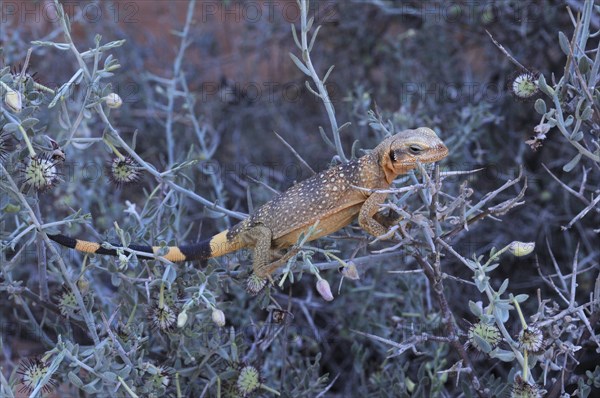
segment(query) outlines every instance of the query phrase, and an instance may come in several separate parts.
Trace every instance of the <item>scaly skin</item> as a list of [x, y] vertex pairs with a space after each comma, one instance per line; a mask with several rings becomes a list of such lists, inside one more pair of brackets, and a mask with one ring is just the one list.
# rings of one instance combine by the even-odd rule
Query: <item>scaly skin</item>
[[[319, 220], [316, 233], [312, 234], [308, 240], [313, 240], [330, 234], [350, 224], [357, 216], [360, 227], [373, 236], [383, 236], [388, 230], [375, 218], [380, 206], [385, 201], [387, 194], [371, 191], [387, 189], [394, 179], [416, 167], [418, 161], [423, 164], [439, 161], [448, 155], [448, 149], [431, 129], [422, 127], [412, 130], [406, 130], [387, 138], [368, 154], [343, 165], [335, 166], [298, 183], [263, 205], [247, 218], [228, 230], [222, 232], [207, 240], [188, 246], [170, 247], [163, 257], [174, 262], [205, 259], [220, 256], [248, 247], [254, 247], [253, 274], [248, 282], [248, 291], [255, 295], [263, 288], [271, 274], [281, 265], [282, 261], [271, 262], [273, 251], [293, 246], [300, 236]], [[87, 253], [117, 255], [117, 250], [103, 248], [97, 243], [70, 238], [63, 235], [49, 235], [50, 238], [63, 245]], [[130, 245], [130, 249], [155, 255], [160, 247]]]

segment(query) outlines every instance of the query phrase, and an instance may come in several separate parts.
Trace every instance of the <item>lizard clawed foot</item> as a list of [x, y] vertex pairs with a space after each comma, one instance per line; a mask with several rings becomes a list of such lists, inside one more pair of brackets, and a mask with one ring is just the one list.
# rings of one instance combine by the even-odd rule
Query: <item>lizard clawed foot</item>
[[267, 283], [267, 279], [265, 278], [261, 278], [255, 274], [253, 272], [248, 278], [247, 280], [246, 287], [247, 292], [253, 296], [255, 296], [259, 294], [265, 287]]
[[266, 265], [258, 268], [258, 273], [262, 275], [268, 275], [264, 277], [257, 276], [257, 272], [253, 272], [248, 278], [246, 286], [246, 289], [248, 293], [254, 296], [258, 295], [265, 287], [269, 280], [273, 285], [274, 281], [270, 275], [274, 272], [300, 251], [300, 246], [293, 246], [290, 250], [277, 260]]
[[378, 236], [368, 244], [373, 244], [379, 241], [388, 240], [393, 238], [396, 232], [399, 228], [399, 226], [397, 225], [393, 225], [388, 231], [383, 234]]

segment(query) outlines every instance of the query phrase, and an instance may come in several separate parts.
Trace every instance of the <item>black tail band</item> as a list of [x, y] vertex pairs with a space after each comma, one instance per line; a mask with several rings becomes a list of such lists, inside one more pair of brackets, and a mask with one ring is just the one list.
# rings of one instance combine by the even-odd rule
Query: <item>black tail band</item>
[[186, 258], [186, 260], [190, 261], [199, 260], [204, 261], [211, 257], [211, 248], [210, 243], [211, 239], [207, 239], [194, 244], [179, 246], [179, 248], [182, 253]]

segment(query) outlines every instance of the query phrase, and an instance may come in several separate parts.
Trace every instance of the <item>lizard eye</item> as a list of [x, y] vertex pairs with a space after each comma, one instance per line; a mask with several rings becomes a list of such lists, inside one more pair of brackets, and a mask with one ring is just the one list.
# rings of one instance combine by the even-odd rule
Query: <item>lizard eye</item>
[[424, 149], [420, 146], [415, 144], [413, 144], [408, 147], [410, 153], [417, 155], [421, 153], [423, 150]]

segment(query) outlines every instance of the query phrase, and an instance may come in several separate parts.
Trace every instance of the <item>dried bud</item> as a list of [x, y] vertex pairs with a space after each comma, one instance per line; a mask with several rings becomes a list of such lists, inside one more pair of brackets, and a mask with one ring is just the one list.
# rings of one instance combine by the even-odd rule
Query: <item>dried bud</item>
[[527, 255], [533, 252], [533, 251], [535, 247], [535, 243], [533, 242], [525, 242], [515, 241], [510, 244], [509, 251], [514, 255], [518, 257], [526, 256]]
[[241, 370], [236, 383], [236, 386], [240, 394], [245, 397], [257, 390], [261, 386], [260, 377], [259, 371], [255, 367], [251, 366], [245, 366]]
[[[184, 310], [178, 315], [177, 320], [177, 327], [179, 328], [183, 328], [185, 325], [188, 319], [188, 316], [186, 311]], [[214, 321], [214, 317], [213, 315], [213, 319]]]
[[50, 142], [52, 149], [51, 159], [57, 162], [64, 162], [66, 159], [66, 155], [65, 153], [60, 146], [56, 141], [49, 137], [47, 137]]
[[108, 176], [111, 182], [118, 187], [135, 183], [140, 179], [141, 170], [137, 163], [129, 156], [125, 156], [123, 157], [115, 157], [107, 167]]
[[24, 177], [26, 185], [38, 191], [45, 191], [52, 188], [60, 181], [60, 177], [56, 162], [52, 160], [49, 156], [41, 155], [35, 155], [29, 159], [23, 170]]
[[511, 398], [535, 398], [542, 397], [542, 393], [539, 387], [535, 384], [531, 384], [524, 380], [519, 376], [517, 374], [511, 393]]
[[162, 307], [157, 303], [153, 303], [150, 307], [147, 315], [151, 325], [155, 329], [159, 330], [162, 332], [168, 332], [172, 330], [177, 320], [177, 315], [174, 310], [167, 305], [163, 305]]
[[327, 280], [323, 279], [319, 279], [317, 282], [316, 287], [317, 290], [323, 299], [327, 301], [332, 301], [334, 298], [332, 294], [330, 286]]
[[541, 351], [544, 347], [544, 340], [542, 331], [538, 328], [533, 326], [529, 326], [528, 328], [522, 330], [518, 336], [518, 340], [519, 346], [525, 350], [536, 353]]
[[22, 98], [21, 93], [12, 89], [7, 88], [7, 92], [4, 99], [7, 106], [10, 110], [16, 113], [20, 113], [22, 109]]
[[517, 98], [521, 100], [525, 100], [533, 97], [539, 90], [537, 83], [537, 77], [534, 73], [526, 72], [517, 75], [512, 81], [511, 88], [511, 93]]
[[217, 326], [222, 327], [225, 325], [226, 321], [224, 312], [218, 309], [213, 309], [211, 317], [212, 317], [212, 320]]
[[58, 306], [62, 315], [68, 317], [74, 316], [79, 313], [79, 309], [78, 305], [77, 300], [74, 293], [69, 288], [65, 288], [57, 297]]
[[129, 256], [126, 255], [122, 253], [118, 253], [118, 265], [119, 270], [123, 270], [127, 268], [129, 261]]
[[497, 346], [501, 339], [500, 332], [494, 324], [481, 322], [478, 322], [469, 328], [468, 335], [468, 341], [469, 345], [484, 353], [488, 353]]
[[83, 276], [82, 275], [78, 281], [77, 279], [77, 285], [83, 295], [87, 294], [89, 291], [89, 286], [90, 284], [88, 279]]
[[172, 369], [162, 366], [156, 366], [148, 364], [147, 370], [148, 384], [155, 390], [167, 388], [171, 384], [172, 374], [173, 373]]
[[111, 93], [107, 95], [107, 96], [103, 98], [106, 103], [107, 106], [112, 109], [116, 109], [122, 106], [123, 101], [119, 95], [115, 93]]
[[357, 268], [354, 262], [350, 261], [349, 261], [346, 266], [342, 267], [341, 270], [342, 275], [347, 278], [353, 280], [358, 280], [360, 279], [360, 275], [358, 273]]
[[[33, 359], [27, 359], [21, 363], [16, 373], [19, 375], [19, 381], [21, 385], [19, 389], [20, 394], [24, 392], [29, 396], [47, 376], [50, 371], [49, 365], [42, 359], [38, 358]], [[48, 394], [56, 387], [57, 383], [55, 379], [51, 377], [46, 380], [39, 391]]]

